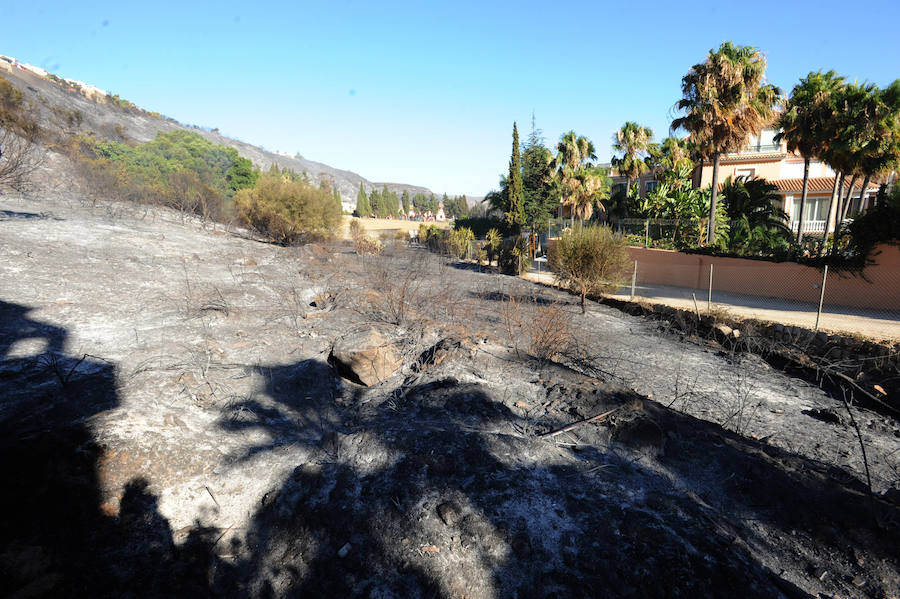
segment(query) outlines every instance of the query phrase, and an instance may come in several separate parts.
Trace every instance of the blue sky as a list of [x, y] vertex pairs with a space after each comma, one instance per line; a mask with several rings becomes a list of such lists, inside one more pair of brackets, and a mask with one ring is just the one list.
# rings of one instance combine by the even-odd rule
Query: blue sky
[[6, 2], [0, 3], [0, 51], [67, 77], [83, 80], [185, 123], [221, 128], [221, 132], [270, 149], [290, 152], [356, 172], [373, 181], [394, 181], [428, 186], [439, 193], [482, 195], [497, 184], [498, 175], [508, 168], [512, 122], [517, 120], [523, 140], [529, 131], [532, 111], [549, 145], [570, 128], [594, 141], [601, 161], [610, 159], [612, 133], [628, 119], [651, 127], [659, 140], [667, 134], [684, 73], [724, 40], [756, 46], [767, 54], [769, 80], [787, 91], [810, 70], [834, 69], [848, 78], [885, 85], [900, 76], [899, 2], [879, 0], [857, 3], [822, 1], [730, 3], [692, 2], [458, 2], [454, 3], [329, 1], [305, 2]]

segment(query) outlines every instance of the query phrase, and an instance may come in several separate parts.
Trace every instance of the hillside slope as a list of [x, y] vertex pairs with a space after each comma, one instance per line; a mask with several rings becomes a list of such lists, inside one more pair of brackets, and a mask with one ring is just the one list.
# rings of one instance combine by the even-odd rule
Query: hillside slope
[[0, 74], [21, 90], [36, 109], [38, 123], [47, 128], [65, 128], [93, 132], [99, 137], [119, 141], [126, 137], [141, 143], [152, 140], [157, 134], [180, 129], [194, 132], [215, 143], [235, 148], [241, 156], [248, 158], [260, 169], [267, 170], [274, 163], [280, 167], [306, 173], [315, 181], [325, 178], [336, 185], [345, 201], [354, 201], [361, 182], [367, 193], [384, 185], [398, 193], [406, 190], [412, 195], [416, 193], [432, 194], [427, 187], [398, 183], [373, 182], [349, 170], [338, 169], [319, 162], [277, 154], [253, 145], [221, 135], [217, 131], [188, 126], [168, 118], [136, 108], [127, 108], [108, 102], [100, 102], [89, 99], [80, 93], [52, 80], [27, 71], [13, 69], [11, 73], [3, 70]]

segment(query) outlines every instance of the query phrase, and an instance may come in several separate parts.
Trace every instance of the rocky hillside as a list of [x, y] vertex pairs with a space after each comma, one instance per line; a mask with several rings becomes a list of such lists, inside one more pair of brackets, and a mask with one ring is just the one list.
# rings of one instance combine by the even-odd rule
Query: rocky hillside
[[323, 178], [335, 182], [344, 199], [355, 198], [361, 182], [367, 192], [385, 185], [391, 190], [399, 193], [406, 189], [410, 193], [434, 193], [425, 187], [400, 183], [386, 183], [370, 181], [351, 171], [339, 169], [315, 161], [287, 156], [267, 151], [257, 146], [221, 135], [216, 129], [210, 130], [185, 125], [156, 113], [145, 111], [126, 102], [118, 104], [106, 99], [90, 99], [80, 91], [67, 85], [61, 80], [56, 80], [14, 67], [11, 71], [2, 70], [0, 74], [21, 90], [37, 110], [39, 123], [45, 127], [92, 132], [101, 137], [118, 141], [126, 138], [141, 142], [151, 141], [158, 133], [179, 129], [194, 131], [210, 141], [237, 149], [240, 155], [250, 159], [259, 169], [266, 170], [274, 163], [280, 167], [307, 173], [313, 181]]

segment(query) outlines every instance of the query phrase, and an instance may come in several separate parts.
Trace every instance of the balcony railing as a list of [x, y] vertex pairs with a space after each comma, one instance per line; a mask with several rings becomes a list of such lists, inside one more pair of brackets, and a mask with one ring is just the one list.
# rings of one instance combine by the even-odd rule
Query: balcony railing
[[[804, 220], [803, 225], [803, 233], [824, 233], [826, 220]], [[791, 221], [791, 228], [794, 233], [797, 233], [799, 228], [799, 221]]]
[[781, 148], [780, 144], [776, 144], [753, 144], [749, 145], [744, 148], [743, 152], [747, 153], [751, 153], [774, 152], [779, 151]]

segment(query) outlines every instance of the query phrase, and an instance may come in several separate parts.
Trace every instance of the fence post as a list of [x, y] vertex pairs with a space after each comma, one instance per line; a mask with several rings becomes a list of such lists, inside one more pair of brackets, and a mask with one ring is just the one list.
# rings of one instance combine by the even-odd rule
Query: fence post
[[649, 248], [649, 219], [645, 219], [645, 248]]
[[634, 300], [635, 294], [636, 273], [637, 269], [638, 261], [634, 260], [634, 266], [632, 275], [631, 286], [631, 300]]
[[828, 271], [828, 265], [826, 264], [824, 268], [823, 276], [821, 285], [820, 296], [814, 330], [818, 331], [820, 319], [821, 314], [823, 305], [825, 290], [826, 282]]
[[713, 281], [713, 265], [714, 264], [710, 263], [709, 268], [709, 278], [708, 297], [708, 301], [707, 310], [708, 314], [711, 313], [711, 300]]

